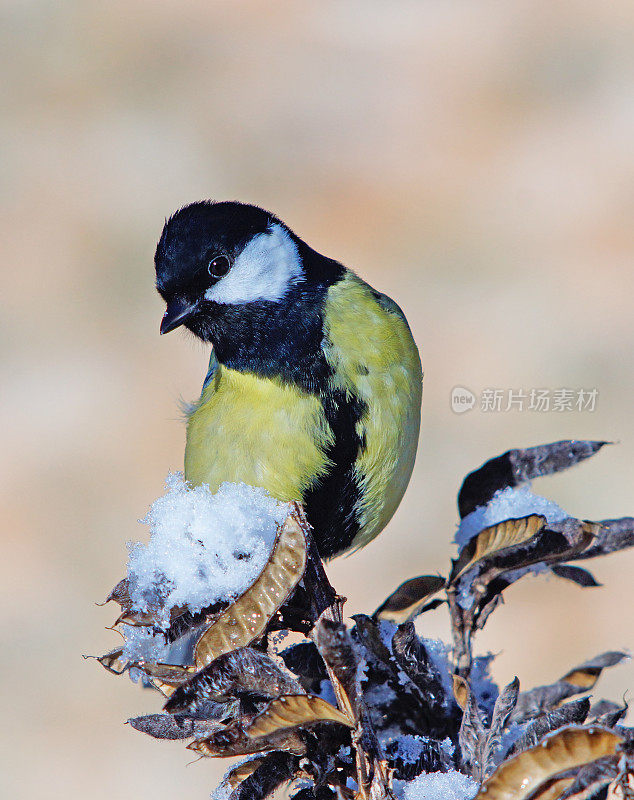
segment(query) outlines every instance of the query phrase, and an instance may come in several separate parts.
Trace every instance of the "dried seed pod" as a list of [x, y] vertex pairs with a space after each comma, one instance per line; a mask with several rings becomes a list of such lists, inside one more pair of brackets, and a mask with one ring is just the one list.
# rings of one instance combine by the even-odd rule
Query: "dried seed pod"
[[613, 732], [602, 728], [591, 728], [569, 727], [548, 736], [540, 744], [505, 761], [498, 768], [483, 784], [475, 800], [525, 800], [530, 796], [543, 784], [554, 779], [565, 771], [580, 767], [601, 758], [615, 753], [617, 746], [624, 740]]
[[460, 577], [478, 562], [497, 553], [527, 542], [537, 535], [546, 526], [546, 518], [540, 515], [530, 515], [522, 518], [506, 520], [496, 525], [485, 528], [468, 542], [453, 565], [452, 573], [449, 579], [449, 584], [455, 584]]
[[195, 740], [188, 745], [188, 749], [195, 751], [206, 757], [226, 757], [256, 754], [262, 752], [279, 750], [292, 753], [296, 755], [302, 755], [306, 753], [306, 744], [299, 732], [295, 730], [282, 729], [273, 731], [268, 735], [255, 738], [248, 737], [241, 721], [238, 720], [209, 736]]
[[374, 619], [384, 619], [399, 624], [412, 620], [419, 614], [443, 601], [436, 603], [431, 599], [445, 587], [446, 582], [445, 578], [435, 575], [425, 575], [412, 578], [400, 584], [398, 588], [377, 608], [373, 615]]
[[278, 532], [273, 549], [265, 567], [251, 587], [213, 621], [209, 628], [203, 633], [195, 648], [195, 662], [198, 669], [209, 664], [221, 655], [248, 645], [263, 634], [268, 622], [289, 596], [302, 577], [306, 562], [306, 539], [300, 523], [293, 515], [289, 515]]
[[251, 739], [263, 737], [291, 728], [302, 727], [322, 722], [335, 722], [352, 728], [354, 724], [352, 720], [329, 703], [319, 697], [308, 695], [286, 695], [271, 701], [265, 709], [253, 719], [251, 723], [245, 727], [245, 733]]

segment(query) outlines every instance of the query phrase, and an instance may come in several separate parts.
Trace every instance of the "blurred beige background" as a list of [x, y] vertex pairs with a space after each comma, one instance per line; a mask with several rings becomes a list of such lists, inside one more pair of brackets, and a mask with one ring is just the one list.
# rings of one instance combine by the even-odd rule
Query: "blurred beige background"
[[[271, 208], [316, 248], [349, 264], [404, 306], [423, 354], [426, 377], [421, 451], [410, 489], [390, 528], [365, 551], [330, 567], [334, 584], [349, 597], [348, 611], [372, 610], [401, 580], [415, 573], [447, 571], [456, 519], [455, 495], [464, 474], [503, 450], [568, 437], [604, 438], [621, 442], [569, 474], [541, 481], [535, 486], [580, 517], [600, 519], [634, 512], [634, 327], [632, 323], [634, 235], [634, 6], [629, 2], [455, 2], [451, 0], [278, 2], [4, 0], [0, 7], [2, 118], [0, 152], [2, 263], [2, 521], [2, 732], [0, 793], [7, 798], [205, 798], [226, 765], [207, 761], [185, 768], [190, 757], [180, 744], [155, 742], [122, 725], [127, 717], [159, 708], [158, 698], [80, 658], [115, 647], [119, 637], [106, 629], [117, 609], [95, 607], [124, 572], [127, 540], [147, 535], [136, 522], [161, 490], [166, 471], [181, 468], [184, 432], [176, 401], [197, 396], [209, 356], [184, 335], [157, 336], [163, 308], [153, 288], [153, 251], [164, 218], [181, 204], [204, 197], [244, 199]], [[480, 650], [499, 652], [494, 674], [503, 682], [518, 674], [526, 687], [554, 679], [570, 666], [606, 648], [633, 647], [634, 552], [592, 565], [604, 588], [585, 591], [554, 579], [532, 579], [512, 589], [478, 641]], [[448, 399], [455, 384], [471, 388], [598, 388], [595, 412], [452, 413]], [[599, 685], [616, 700], [634, 687], [634, 668], [620, 666]], [[422, 618], [420, 628], [430, 636], [447, 635], [442, 608]]]

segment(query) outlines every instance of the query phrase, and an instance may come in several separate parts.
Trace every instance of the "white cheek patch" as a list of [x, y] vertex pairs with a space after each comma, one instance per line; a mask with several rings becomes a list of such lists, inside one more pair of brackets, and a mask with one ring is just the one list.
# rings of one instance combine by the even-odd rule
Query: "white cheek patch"
[[272, 224], [266, 232], [256, 235], [245, 247], [235, 261], [229, 273], [206, 291], [205, 298], [216, 303], [227, 304], [241, 304], [260, 300], [279, 301], [302, 275], [302, 264], [296, 245], [285, 229], [280, 224]]

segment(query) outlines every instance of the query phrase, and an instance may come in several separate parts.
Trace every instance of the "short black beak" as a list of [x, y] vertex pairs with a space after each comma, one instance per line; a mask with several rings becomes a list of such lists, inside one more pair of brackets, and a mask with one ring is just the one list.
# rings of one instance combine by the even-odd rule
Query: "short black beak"
[[197, 304], [180, 299], [174, 299], [169, 301], [160, 326], [160, 334], [164, 334], [169, 332], [184, 324], [187, 319], [197, 310]]

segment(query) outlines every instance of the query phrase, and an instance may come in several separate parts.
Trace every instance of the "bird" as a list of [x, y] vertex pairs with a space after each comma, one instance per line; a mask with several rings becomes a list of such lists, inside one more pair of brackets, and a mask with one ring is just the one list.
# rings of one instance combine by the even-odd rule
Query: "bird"
[[261, 487], [279, 501], [299, 501], [303, 505], [319, 554], [325, 560], [360, 549], [374, 539], [389, 522], [401, 501], [412, 474], [418, 444], [422, 396], [422, 370], [420, 356], [405, 315], [392, 299], [377, 291], [342, 263], [316, 252], [275, 215], [255, 205], [240, 202], [203, 200], [184, 206], [166, 220], [155, 252], [156, 288], [167, 305], [159, 328], [162, 335], [182, 326], [213, 347], [200, 398], [187, 410], [184, 478], [192, 487], [206, 484], [213, 493], [224, 481]]

